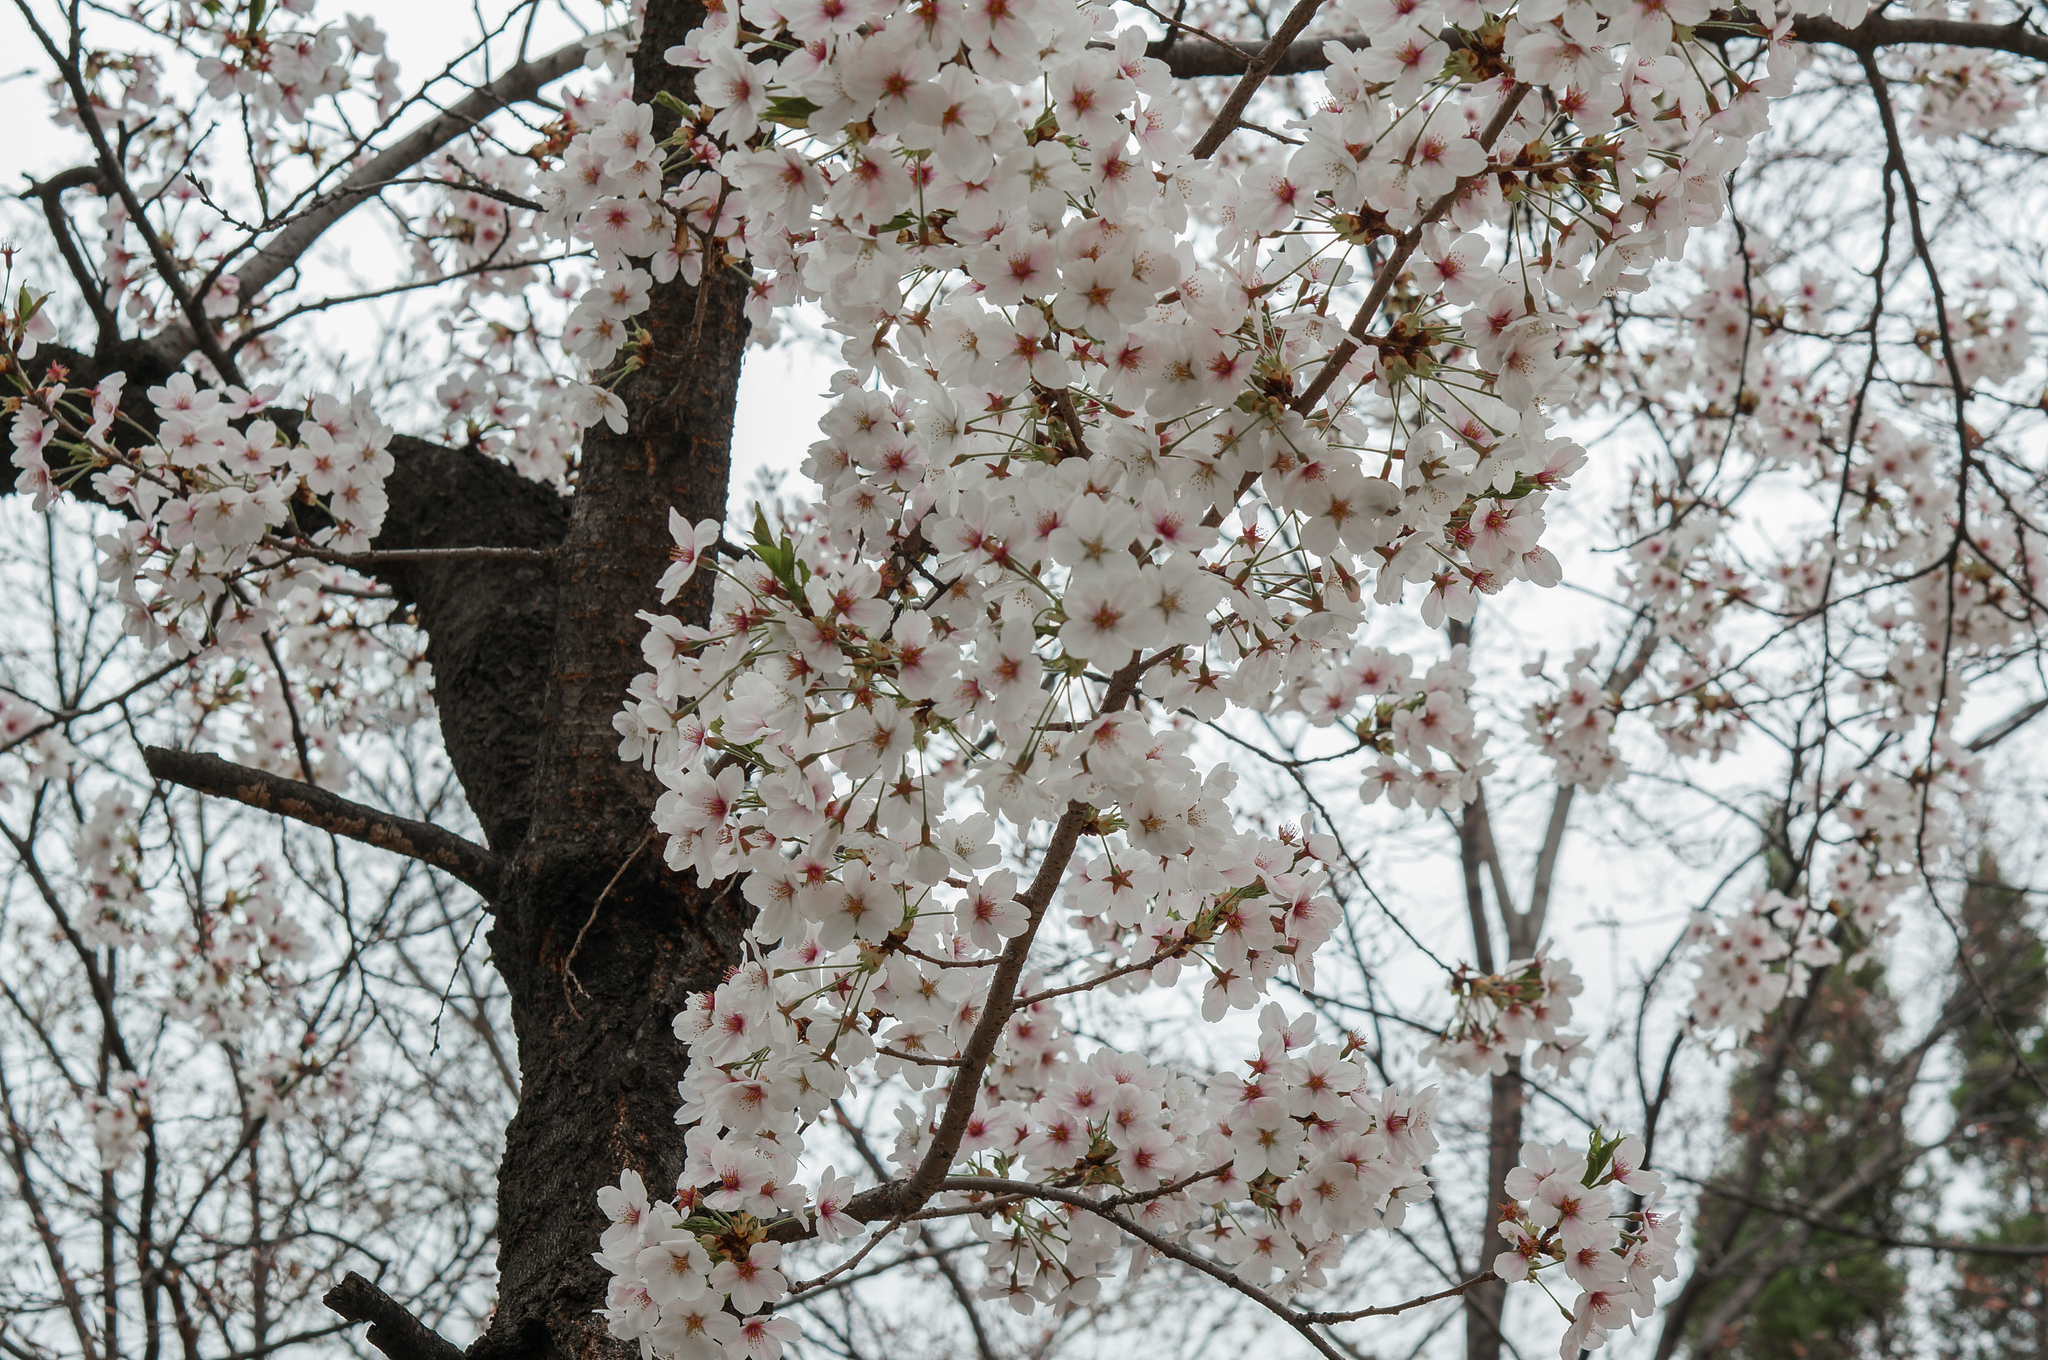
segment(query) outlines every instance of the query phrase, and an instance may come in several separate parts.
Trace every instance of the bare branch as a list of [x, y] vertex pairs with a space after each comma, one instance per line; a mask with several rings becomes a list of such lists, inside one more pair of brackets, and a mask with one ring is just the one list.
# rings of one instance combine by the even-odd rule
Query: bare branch
[[[278, 231], [234, 277], [238, 297], [248, 303], [289, 270], [324, 233], [350, 211], [404, 175], [406, 171], [501, 108], [532, 99], [542, 87], [580, 67], [586, 50], [579, 39], [541, 57], [520, 63], [495, 80], [480, 87], [363, 164], [340, 185]], [[175, 367], [198, 342], [188, 327], [174, 325], [147, 342], [152, 355], [169, 367]]]
[[1974, 753], [1988, 749], [2007, 738], [2048, 709], [2048, 696], [2028, 703], [1991, 726], [1967, 743], [1966, 749]]
[[1314, 17], [1323, 0], [1297, 0], [1279, 28], [1233, 89], [1211, 124], [1190, 152], [1195, 160], [1203, 160], [1213, 154], [1236, 128], [1251, 98], [1289, 52], [1290, 45]]
[[1999, 51], [2048, 62], [2048, 38], [2030, 30], [2023, 21], [2001, 24], [1932, 18], [1892, 18], [1874, 14], [1852, 29], [1824, 16], [1800, 16], [1793, 21], [1793, 36], [1801, 42], [1838, 46], [1865, 53], [1881, 47], [1912, 45], [1937, 45]]
[[2023, 1258], [2048, 1257], [2048, 1243], [2013, 1243], [1975, 1242], [1956, 1239], [1907, 1238], [1840, 1221], [1827, 1215], [1809, 1211], [1799, 1204], [1774, 1198], [1757, 1196], [1735, 1187], [1712, 1182], [1698, 1182], [1700, 1188], [1708, 1193], [1797, 1220], [1832, 1235], [1866, 1240], [1889, 1247], [1947, 1253]]
[[53, 1225], [30, 1173], [28, 1161], [29, 1132], [17, 1121], [12, 1093], [5, 1078], [4, 1070], [0, 1070], [0, 1116], [5, 1118], [7, 1140], [6, 1157], [13, 1171], [20, 1200], [43, 1247], [51, 1270], [58, 1283], [64, 1306], [71, 1320], [83, 1360], [96, 1360], [98, 1353], [85, 1312], [85, 1302], [63, 1253], [61, 1236]]
[[36, 197], [41, 203], [55, 244], [79, 288], [80, 294], [95, 320], [102, 349], [118, 339], [118, 324], [106, 301], [106, 285], [85, 261], [79, 250], [62, 203], [62, 194], [69, 189], [88, 186], [102, 190], [106, 182], [103, 171], [97, 165], [70, 168], [43, 182], [30, 181], [31, 188], [22, 197]]
[[462, 1360], [463, 1351], [418, 1320], [409, 1311], [362, 1275], [350, 1271], [340, 1284], [329, 1290], [321, 1300], [330, 1310], [351, 1322], [370, 1322], [366, 1340], [392, 1360]]
[[359, 804], [313, 785], [246, 767], [203, 753], [175, 751], [154, 746], [144, 748], [145, 763], [154, 778], [289, 818], [439, 868], [491, 899], [498, 889], [501, 863], [492, 852], [444, 829]]
[[1306, 1320], [1323, 1324], [1357, 1320], [1368, 1317], [1394, 1315], [1444, 1299], [1463, 1295], [1480, 1286], [1496, 1281], [1499, 1277], [1491, 1269], [1479, 1275], [1430, 1294], [1420, 1296], [1397, 1304], [1342, 1312], [1304, 1314]]
[[[1178, 42], [1161, 56], [1176, 78], [1195, 78], [1237, 75], [1245, 71], [1267, 48], [1267, 44], [1244, 42], [1225, 43], [1213, 39], [1198, 45], [1184, 45]], [[1268, 77], [1293, 75], [1322, 70], [1329, 64], [1324, 45], [1333, 40], [1349, 50], [1362, 50], [1370, 46], [1369, 39], [1361, 35], [1347, 35], [1336, 39], [1320, 38], [1299, 39], [1287, 45], [1267, 73]]]
[[547, 550], [514, 546], [489, 546], [371, 550], [360, 552], [342, 552], [311, 546], [285, 539], [266, 537], [265, 547], [290, 555], [369, 572], [380, 566], [404, 563], [445, 563], [463, 561], [495, 561], [529, 563], [547, 563], [553, 555]]
[[[1853, 29], [1827, 17], [1801, 16], [1793, 20], [1792, 37], [1800, 42], [1859, 50], [1912, 45], [1938, 45], [2004, 52], [2048, 62], [2048, 39], [2020, 24], [2001, 24], [1929, 18], [1889, 18], [1875, 15]], [[1160, 56], [1176, 78], [1230, 77], [1246, 71], [1272, 44], [1210, 38], [1198, 44], [1176, 39]], [[1362, 34], [1298, 39], [1287, 44], [1265, 76], [1287, 76], [1324, 70], [1329, 63], [1325, 48], [1331, 40], [1352, 51], [1367, 49], [1371, 41]], [[1712, 32], [1712, 26], [1702, 25], [1702, 32]]]

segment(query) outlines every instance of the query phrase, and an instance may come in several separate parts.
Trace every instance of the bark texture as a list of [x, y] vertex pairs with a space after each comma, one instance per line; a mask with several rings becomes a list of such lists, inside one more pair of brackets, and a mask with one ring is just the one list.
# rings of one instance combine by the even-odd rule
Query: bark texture
[[[613, 718], [642, 662], [643, 610], [658, 607], [657, 581], [668, 560], [670, 508], [692, 521], [724, 517], [738, 376], [747, 333], [744, 276], [722, 269], [696, 289], [679, 280], [655, 287], [641, 322], [652, 336], [640, 368], [617, 389], [629, 412], [628, 434], [589, 430], [545, 605], [515, 615], [537, 633], [545, 618], [548, 644], [526, 654], [543, 671], [527, 800], [496, 815], [509, 827], [525, 816], [489, 941], [510, 990], [521, 1064], [522, 1100], [508, 1131], [499, 1187], [501, 1303], [474, 1356], [595, 1356], [616, 1348], [591, 1310], [602, 1304], [606, 1275], [589, 1257], [604, 1226], [595, 1192], [630, 1165], [660, 1194], [681, 1170], [682, 1138], [672, 1119], [685, 1058], [671, 1025], [690, 993], [715, 986], [737, 960], [744, 905], [730, 884], [711, 892], [665, 867], [648, 819], [662, 788], [652, 775], [620, 759]], [[635, 60], [635, 97], [648, 102], [663, 89], [688, 98], [689, 74], [662, 59], [703, 17], [699, 5], [654, 0]], [[526, 711], [502, 696], [482, 718], [443, 717], [451, 752], [471, 739], [460, 723], [473, 720], [483, 738]], [[517, 761], [473, 752], [470, 761], [499, 760], [500, 789], [469, 788], [474, 805], [521, 794]], [[693, 623], [709, 618], [712, 577], [702, 573], [675, 607]], [[480, 688], [502, 683], [494, 644], [471, 653]], [[666, 135], [674, 120], [658, 110], [656, 135]]]
[[[1507, 1073], [1490, 1077], [1488, 1160], [1488, 1193], [1502, 1196], [1505, 1178], [1519, 1161], [1523, 1116], [1522, 1065], [1520, 1058], [1510, 1058]], [[1503, 1348], [1502, 1322], [1508, 1282], [1495, 1278], [1473, 1288], [1462, 1297], [1466, 1323], [1466, 1353], [1469, 1360], [1497, 1360]], [[1474, 1269], [1489, 1268], [1492, 1253], [1505, 1247], [1505, 1243], [1492, 1233], [1499, 1218], [1499, 1205], [1488, 1204]]]
[[[555, 579], [548, 565], [473, 560], [430, 564], [405, 562], [378, 569], [378, 577], [414, 604], [426, 636], [438, 714], [449, 756], [491, 847], [503, 857], [518, 846], [526, 831], [534, 795], [534, 772], [557, 605]], [[570, 503], [472, 448], [450, 449], [402, 435], [391, 442], [396, 465], [388, 488], [392, 507], [373, 547], [379, 550], [473, 547], [557, 548], [568, 530]]]

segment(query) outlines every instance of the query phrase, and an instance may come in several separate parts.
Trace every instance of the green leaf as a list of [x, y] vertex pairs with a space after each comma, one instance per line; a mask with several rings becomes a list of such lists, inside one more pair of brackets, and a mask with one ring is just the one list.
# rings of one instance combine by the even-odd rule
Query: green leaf
[[796, 128], [806, 128], [811, 116], [819, 111], [822, 106], [799, 96], [783, 96], [771, 99], [761, 116], [763, 120]]
[[800, 573], [794, 544], [786, 534], [777, 540], [761, 506], [757, 502], [753, 535], [753, 551], [794, 599], [801, 596], [803, 585], [808, 578], [808, 570]]
[[1604, 1139], [1600, 1130], [1596, 1125], [1590, 1136], [1587, 1169], [1582, 1183], [1590, 1187], [1597, 1183], [1608, 1167], [1615, 1151], [1625, 1139], [1622, 1135]]

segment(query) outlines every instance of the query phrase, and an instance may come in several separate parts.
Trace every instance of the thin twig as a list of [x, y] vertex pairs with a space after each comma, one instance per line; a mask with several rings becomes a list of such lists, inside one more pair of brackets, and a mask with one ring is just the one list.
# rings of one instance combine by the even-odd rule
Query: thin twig
[[628, 869], [657, 833], [651, 829], [643, 837], [620, 865], [595, 900], [588, 916], [577, 934], [563, 964], [563, 992], [572, 1014], [580, 1022], [582, 1018], [569, 994], [569, 986], [573, 981], [577, 991], [588, 997], [588, 993], [574, 974], [573, 964], [588, 931], [594, 923], [603, 904]]
[[378, 566], [410, 562], [437, 563], [464, 561], [498, 561], [542, 564], [553, 560], [549, 550], [523, 547], [478, 546], [474, 547], [371, 550], [360, 552], [341, 552], [268, 536], [264, 540], [264, 547], [288, 555], [353, 568], [372, 569]]

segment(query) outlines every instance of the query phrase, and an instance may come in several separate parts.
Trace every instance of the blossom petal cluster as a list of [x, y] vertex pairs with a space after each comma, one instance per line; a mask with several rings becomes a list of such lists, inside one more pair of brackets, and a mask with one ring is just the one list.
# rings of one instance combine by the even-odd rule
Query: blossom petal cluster
[[1534, 1278], [1541, 1272], [1559, 1268], [1579, 1289], [1559, 1351], [1564, 1360], [1605, 1344], [1611, 1332], [1632, 1326], [1653, 1312], [1657, 1282], [1676, 1278], [1681, 1222], [1677, 1214], [1655, 1209], [1665, 1190], [1663, 1178], [1643, 1168], [1644, 1143], [1636, 1137], [1605, 1137], [1596, 1129], [1584, 1154], [1564, 1143], [1523, 1145], [1520, 1164], [1509, 1173], [1504, 1188], [1511, 1201], [1496, 1227], [1508, 1247], [1492, 1262], [1495, 1273], [1511, 1282]]
[[[1559, 576], [1540, 535], [1585, 452], [1552, 432], [1546, 402], [1567, 396], [1561, 310], [1627, 289], [1723, 210], [1722, 178], [1763, 124], [1764, 89], [1673, 51], [1672, 14], [1627, 5], [1488, 17], [1476, 6], [1417, 11], [1418, 43], [1375, 32], [1365, 51], [1332, 45], [1325, 101], [1289, 124], [1297, 149], [1240, 163], [1199, 160], [1183, 101], [1143, 42], [1100, 7], [1026, 3], [719, 11], [668, 58], [695, 71], [696, 102], [657, 150], [650, 107], [624, 101], [570, 147], [544, 201], [603, 264], [583, 418], [624, 424], [602, 375], [648, 282], [745, 261], [759, 312], [801, 301], [822, 308], [847, 364], [803, 472], [823, 490], [818, 509], [719, 552], [678, 516], [666, 597], [698, 571], [718, 574], [707, 624], [649, 611], [644, 673], [618, 720], [622, 756], [652, 768], [667, 789], [653, 816], [669, 866], [707, 882], [740, 875], [755, 915], [741, 972], [677, 1021], [693, 1060], [680, 1113], [692, 1154], [670, 1208], [704, 1251], [703, 1282], [751, 1257], [755, 1226], [844, 1213], [806, 1158], [810, 1130], [836, 1097], [883, 1082], [901, 1094], [895, 1168], [927, 1197], [973, 1176], [1120, 1187], [1169, 1231], [1200, 1240], [1205, 1206], [1248, 1200], [1271, 1232], [1218, 1258], [1288, 1293], [1422, 1188], [1412, 1140], [1375, 1112], [1347, 1045], [1300, 1047], [1270, 1006], [1253, 1074], [1207, 1087], [1114, 1051], [1079, 1052], [1061, 1001], [1092, 991], [1196, 990], [1206, 1020], [1257, 1009], [1282, 971], [1304, 982], [1337, 921], [1318, 838], [1239, 829], [1227, 763], [1204, 763], [1194, 730], [1234, 708], [1342, 725], [1379, 769], [1363, 790], [1430, 806], [1469, 800], [1486, 765], [1461, 655], [1416, 679], [1414, 661], [1366, 644], [1368, 620], [1405, 601], [1429, 627], [1470, 617], [1479, 595]], [[1115, 1235], [1071, 1207], [1006, 1211], [989, 1277], [1036, 1302], [1093, 1289]], [[1539, 959], [1473, 1004], [1446, 1056], [1539, 1041], [1568, 1061], [1569, 967]], [[614, 1332], [670, 1353], [640, 1247], [604, 1255], [619, 1283]], [[1498, 262], [1499, 227], [1541, 202], [1542, 255]], [[1056, 936], [1086, 944], [1049, 974], [1033, 946]], [[1431, 48], [1442, 23], [1466, 46]]]

